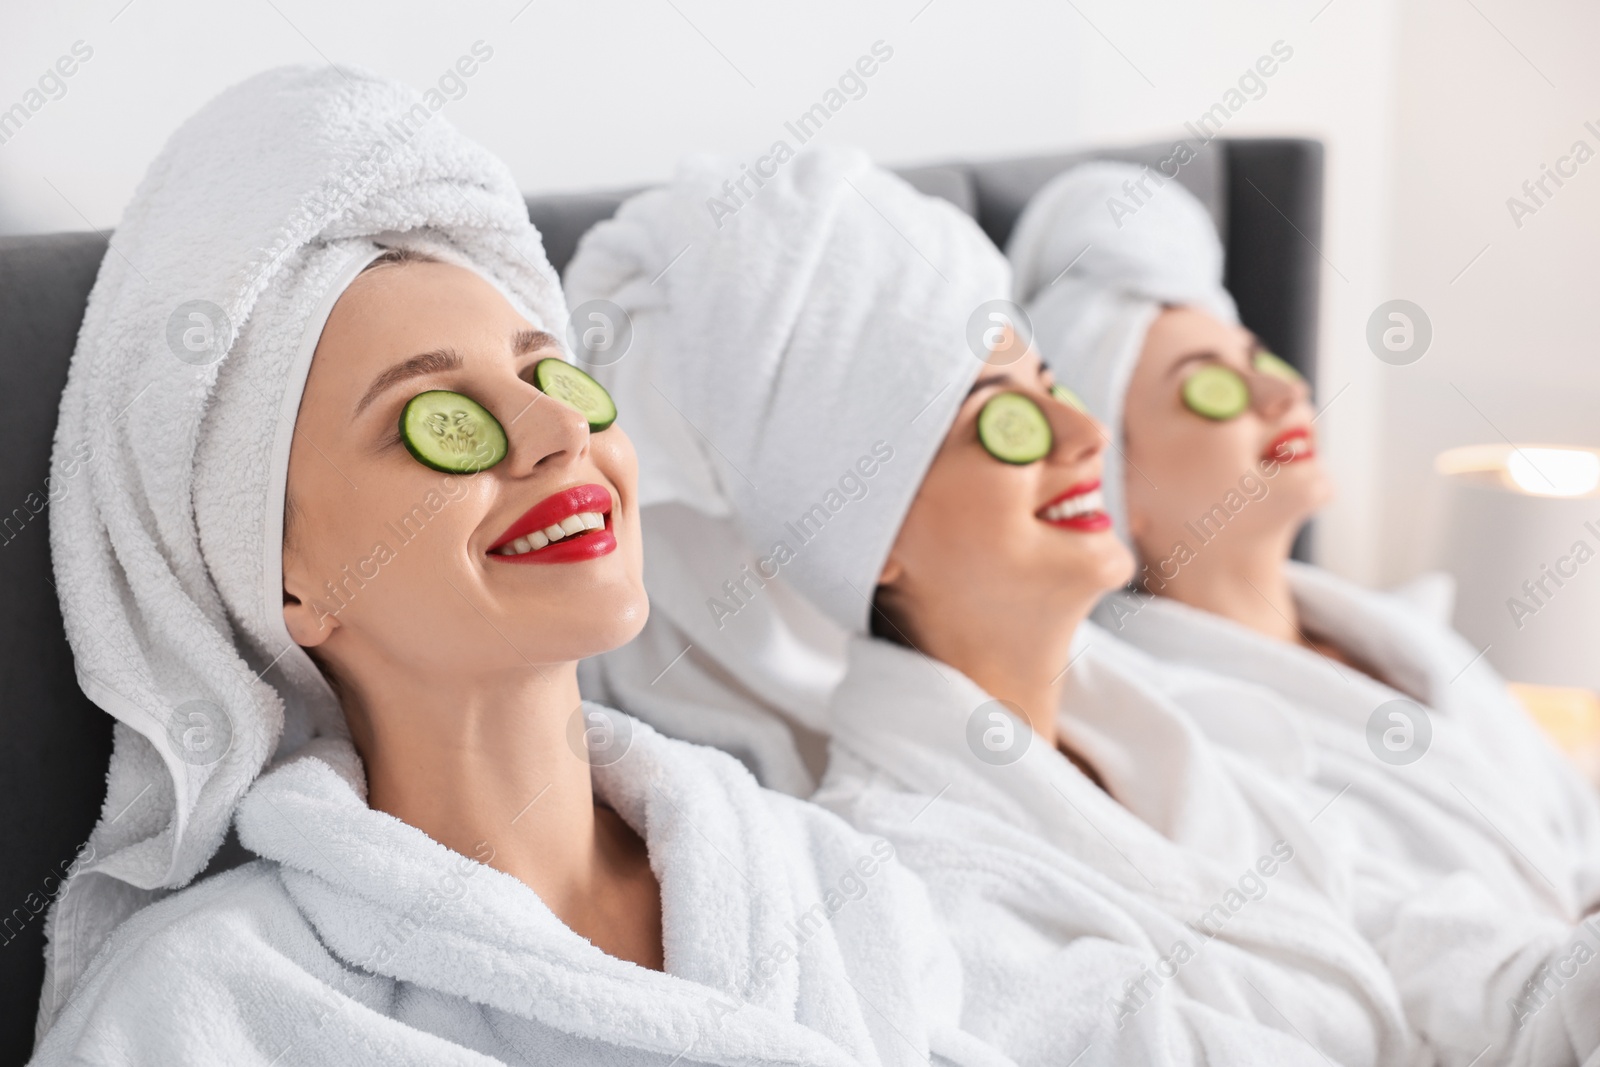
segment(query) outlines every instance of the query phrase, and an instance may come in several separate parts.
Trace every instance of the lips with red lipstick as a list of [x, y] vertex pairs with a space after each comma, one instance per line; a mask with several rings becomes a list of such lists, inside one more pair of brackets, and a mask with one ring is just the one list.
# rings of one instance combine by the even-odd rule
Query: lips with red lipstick
[[487, 550], [491, 558], [510, 563], [561, 563], [594, 559], [613, 551], [617, 544], [610, 521], [613, 504], [609, 490], [597, 484], [585, 484], [562, 490], [538, 502], [513, 523]]
[[1282, 465], [1312, 458], [1317, 454], [1308, 427], [1296, 427], [1282, 433], [1272, 440], [1262, 454], [1261, 459], [1275, 461]]
[[1036, 513], [1039, 518], [1059, 528], [1090, 532], [1108, 529], [1113, 525], [1110, 516], [1105, 512], [1100, 479], [1095, 479], [1074, 485], [1053, 499]]

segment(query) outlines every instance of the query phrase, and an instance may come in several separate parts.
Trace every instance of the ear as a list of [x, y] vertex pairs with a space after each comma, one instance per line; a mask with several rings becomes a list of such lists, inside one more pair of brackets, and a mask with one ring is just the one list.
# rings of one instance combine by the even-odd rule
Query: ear
[[335, 612], [321, 610], [315, 603], [308, 580], [303, 577], [299, 567], [286, 558], [285, 563], [283, 612], [286, 628], [296, 644], [306, 648], [316, 647], [325, 641], [340, 624]]

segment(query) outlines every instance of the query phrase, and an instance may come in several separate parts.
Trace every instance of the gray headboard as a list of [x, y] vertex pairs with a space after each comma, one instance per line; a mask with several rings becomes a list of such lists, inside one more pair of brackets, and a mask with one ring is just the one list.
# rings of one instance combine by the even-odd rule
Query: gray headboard
[[[45, 484], [59, 400], [86, 301], [107, 245], [93, 232], [43, 236], [0, 238], [0, 457], [0, 585], [7, 609], [0, 616], [0, 693], [5, 721], [0, 734], [0, 801], [6, 814], [0, 863], [0, 1063], [27, 1059], [43, 969], [43, 911], [63, 869], [86, 839], [103, 800], [112, 724], [78, 689], [51, 579]], [[1179, 177], [1210, 209], [1227, 246], [1227, 281], [1245, 322], [1281, 355], [1314, 377], [1322, 185], [1322, 145], [1311, 140], [1216, 140], [1180, 170]], [[1002, 246], [1028, 198], [1056, 173], [1090, 158], [1117, 158], [1154, 165], [1171, 154], [1172, 142], [1034, 158], [919, 167], [901, 171], [916, 187], [962, 206]], [[558, 270], [565, 267], [583, 231], [614, 212], [627, 191], [534, 196], [528, 206]]]

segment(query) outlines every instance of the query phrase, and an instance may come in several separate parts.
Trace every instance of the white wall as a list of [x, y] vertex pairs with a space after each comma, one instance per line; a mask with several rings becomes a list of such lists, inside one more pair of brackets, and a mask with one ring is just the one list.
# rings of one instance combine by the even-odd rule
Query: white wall
[[[1366, 315], [1391, 293], [1390, 232], [1438, 245], [1425, 257], [1407, 245], [1396, 254], [1402, 278], [1442, 320], [1441, 332], [1476, 343], [1473, 373], [1493, 377], [1492, 353], [1519, 329], [1484, 303], [1486, 288], [1560, 239], [1528, 233], [1474, 267], [1473, 289], [1429, 289], [1430, 272], [1453, 271], [1494, 232], [1497, 190], [1475, 159], [1483, 130], [1453, 94], [1468, 90], [1478, 109], [1507, 120], [1529, 163], [1556, 147], [1521, 124], [1517, 106], [1492, 97], [1502, 82], [1534, 102], [1542, 90], [1496, 52], [1470, 6], [1431, 4], [1401, 19], [1397, 0], [1154, 0], [1136, 5], [1110, 0], [898, 0], [893, 4], [825, 0], [776, 7], [721, 0], [601, 0], [584, 4], [515, 0], [443, 12], [440, 5], [254, 0], [224, 7], [188, 0], [109, 0], [93, 4], [13, 7], [0, 31], [0, 108], [10, 107], [78, 39], [93, 47], [93, 57], [0, 150], [0, 234], [112, 226], [149, 160], [174, 126], [222, 87], [271, 64], [337, 59], [426, 86], [481, 38], [495, 53], [446, 111], [453, 122], [506, 158], [528, 192], [629, 184], [663, 177], [684, 150], [758, 153], [879, 39], [895, 49], [862, 96], [829, 122], [825, 137], [859, 143], [888, 164], [1002, 155], [1165, 137], [1211, 106], [1278, 39], [1295, 54], [1227, 127], [1227, 134], [1307, 134], [1327, 141], [1329, 172], [1321, 396], [1340, 396], [1318, 424], [1343, 492], [1323, 522], [1323, 561], [1358, 578], [1392, 577], [1403, 534], [1382, 509], [1409, 485], [1389, 454], [1405, 439], [1408, 463], [1421, 465], [1437, 441], [1473, 428], [1447, 414], [1414, 442], [1404, 419], [1385, 430], [1386, 392], [1406, 384], [1365, 350]], [[1581, 38], [1534, 45], [1580, 94]], [[1448, 47], [1399, 45], [1443, 28], [1470, 43], [1477, 66], [1451, 69]], [[1549, 348], [1569, 353], [1576, 337], [1569, 323], [1544, 329]], [[1455, 201], [1481, 209], [1471, 228], [1457, 231]], [[1597, 202], [1589, 192], [1574, 190], [1562, 212]], [[1433, 79], [1423, 78], [1412, 56], [1420, 51]]]
[[[1595, 253], [1600, 234], [1600, 137], [1583, 127], [1591, 119], [1600, 131], [1600, 74], [1588, 49], [1600, 31], [1600, 9], [1571, 0], [1536, 0], [1532, 3], [1475, 0], [1482, 14], [1456, 0], [1409, 0], [1401, 22], [1400, 53], [1404, 58], [1397, 131], [1393, 232], [1393, 293], [1421, 304], [1434, 323], [1434, 346], [1421, 361], [1409, 367], [1381, 368], [1386, 397], [1382, 427], [1383, 542], [1390, 545], [1383, 576], [1397, 577], [1433, 560], [1427, 541], [1443, 537], [1427, 462], [1452, 445], [1510, 441], [1600, 445], [1600, 359], [1595, 334]], [[1582, 138], [1597, 154], [1551, 198], [1518, 228], [1505, 202]], [[1482, 258], [1460, 273], [1485, 246]]]

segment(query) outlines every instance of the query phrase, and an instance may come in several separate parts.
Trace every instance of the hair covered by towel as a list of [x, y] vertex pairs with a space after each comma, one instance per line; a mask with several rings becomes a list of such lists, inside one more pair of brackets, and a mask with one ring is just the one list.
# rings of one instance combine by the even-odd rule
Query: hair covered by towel
[[1114, 446], [1106, 451], [1102, 478], [1104, 499], [1120, 536], [1128, 538], [1122, 455], [1123, 408], [1128, 386], [1149, 328], [1164, 306], [1194, 306], [1231, 325], [1238, 322], [1236, 307], [1223, 285], [1223, 250], [1212, 220], [1201, 203], [1175, 180], [1162, 185], [1130, 214], [1123, 199], [1125, 182], [1140, 180], [1145, 168], [1122, 163], [1096, 162], [1075, 167], [1049, 182], [1033, 197], [1018, 222], [1006, 249], [1014, 271], [1014, 296], [1030, 317], [1035, 346], [1059, 381], [1075, 390], [1094, 415], [1106, 426]]
[[619, 361], [594, 371], [614, 394], [641, 455], [641, 505], [680, 503], [712, 516], [729, 516], [756, 553], [765, 580], [780, 575], [848, 632], [865, 633], [876, 581], [919, 486], [983, 360], [968, 341], [968, 322], [984, 303], [1009, 296], [1008, 265], [974, 221], [951, 204], [925, 196], [852, 149], [819, 148], [800, 152], [730, 217], [716, 218], [707, 209], [737, 165], [710, 157], [691, 157], [668, 186], [638, 195], [584, 237], [565, 280], [574, 307], [602, 298], [619, 306], [632, 323], [632, 346]]
[[[51, 506], [51, 547], [58, 592], [81, 689], [117, 720], [106, 800], [82, 864], [67, 881], [51, 910], [39, 1033], [45, 1032], [95, 951], [129, 913], [193, 879], [217, 851], [239, 798], [273, 757], [285, 758], [313, 736], [345, 729], [336, 698], [311, 660], [287, 633], [282, 614], [282, 528], [288, 460], [299, 402], [321, 328], [343, 288], [386, 246], [409, 246], [475, 270], [502, 290], [523, 315], [558, 336], [567, 322], [560, 290], [514, 180], [502, 163], [421, 106], [408, 87], [348, 68], [289, 67], [256, 75], [219, 95], [173, 133], [136, 191], [98, 273], [69, 372], [53, 448], [52, 474], [71, 485]], [[71, 460], [87, 448], [93, 458], [73, 478]]]

